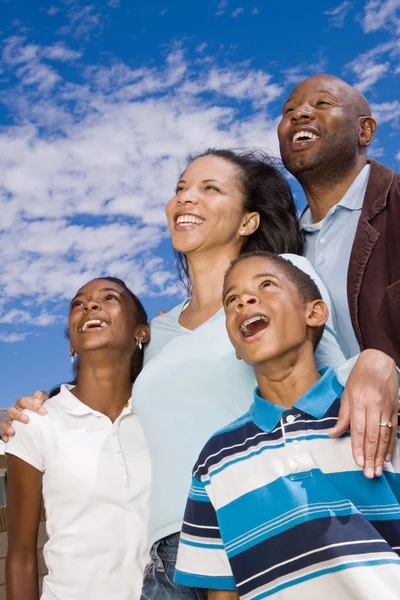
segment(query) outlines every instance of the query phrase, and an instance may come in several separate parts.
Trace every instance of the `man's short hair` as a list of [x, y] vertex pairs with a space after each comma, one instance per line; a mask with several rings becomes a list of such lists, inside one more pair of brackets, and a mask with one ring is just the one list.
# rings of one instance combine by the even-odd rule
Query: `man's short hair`
[[[296, 288], [301, 298], [306, 302], [310, 302], [323, 299], [319, 288], [310, 276], [292, 263], [291, 261], [286, 259], [279, 255], [268, 252], [256, 251], [255, 252], [243, 253], [231, 263], [225, 275], [225, 280], [233, 268], [239, 263], [253, 257], [262, 257], [272, 261], [280, 268], [291, 282]], [[322, 337], [324, 331], [325, 325], [315, 328], [314, 336], [314, 350], [316, 349]]]

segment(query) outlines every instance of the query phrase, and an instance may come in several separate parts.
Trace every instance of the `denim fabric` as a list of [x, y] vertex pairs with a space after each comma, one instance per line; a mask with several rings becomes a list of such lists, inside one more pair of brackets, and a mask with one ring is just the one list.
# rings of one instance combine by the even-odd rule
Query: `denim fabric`
[[150, 555], [151, 559], [145, 570], [142, 592], [140, 600], [207, 600], [208, 590], [191, 588], [174, 583], [174, 574], [180, 534], [174, 534], [163, 539], [155, 543], [152, 547]]

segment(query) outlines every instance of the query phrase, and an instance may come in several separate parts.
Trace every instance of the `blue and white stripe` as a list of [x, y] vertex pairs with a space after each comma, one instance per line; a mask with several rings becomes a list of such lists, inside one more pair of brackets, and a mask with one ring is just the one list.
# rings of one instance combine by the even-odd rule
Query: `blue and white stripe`
[[175, 581], [184, 585], [214, 589], [237, 590], [244, 600], [257, 600], [279, 594], [280, 599], [314, 600], [318, 598], [347, 600], [398, 599], [400, 586], [400, 464], [398, 448], [392, 463], [387, 465], [381, 478], [368, 481], [352, 459], [349, 434], [337, 439], [329, 438], [329, 432], [336, 422], [340, 403], [341, 388], [331, 370], [327, 370], [319, 382], [289, 410], [272, 405], [256, 395], [249, 413], [212, 437], [202, 452], [195, 467], [182, 530]]

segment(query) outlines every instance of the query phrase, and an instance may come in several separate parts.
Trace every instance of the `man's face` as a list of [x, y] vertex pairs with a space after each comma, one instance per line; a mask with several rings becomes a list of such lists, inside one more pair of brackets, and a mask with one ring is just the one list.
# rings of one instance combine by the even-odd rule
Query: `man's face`
[[330, 171], [331, 176], [351, 168], [357, 161], [359, 133], [359, 117], [356, 105], [352, 100], [351, 91], [343, 82], [327, 76], [317, 75], [307, 79], [296, 86], [284, 106], [281, 120], [278, 127], [278, 134], [282, 159], [287, 170], [296, 177], [307, 171], [313, 170], [322, 173]]
[[254, 367], [286, 355], [304, 344], [307, 336], [307, 322], [306, 313], [309, 305], [301, 297], [296, 287], [277, 263], [265, 257], [255, 257], [243, 260], [233, 267], [225, 281], [223, 296], [223, 302], [226, 315], [226, 325], [229, 337], [236, 351], [237, 356]]

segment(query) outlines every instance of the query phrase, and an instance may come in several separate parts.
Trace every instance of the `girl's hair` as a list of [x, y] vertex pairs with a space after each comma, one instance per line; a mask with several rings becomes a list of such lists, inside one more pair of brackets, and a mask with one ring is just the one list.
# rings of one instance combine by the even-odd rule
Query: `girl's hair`
[[[291, 190], [286, 179], [278, 167], [279, 162], [259, 149], [238, 151], [229, 149], [210, 148], [198, 155], [190, 157], [189, 164], [198, 158], [205, 156], [215, 156], [230, 162], [237, 168], [239, 175], [239, 183], [242, 189], [244, 197], [243, 210], [250, 212], [258, 212], [260, 216], [260, 224], [257, 230], [247, 238], [241, 249], [240, 253], [257, 251], [267, 251], [278, 254], [287, 253], [302, 254], [303, 245], [298, 223], [297, 213]], [[186, 256], [182, 253], [176, 251], [178, 274], [187, 289], [190, 292], [190, 283]]]
[[[95, 278], [93, 281], [98, 280], [104, 280], [116, 283], [128, 293], [132, 300], [135, 307], [136, 316], [139, 324], [142, 325], [148, 325], [148, 319], [147, 314], [142, 304], [138, 298], [127, 286], [124, 281], [118, 278], [109, 276]], [[131, 370], [131, 382], [134, 383], [134, 382], [141, 371], [143, 366], [144, 350], [137, 345], [132, 357]], [[79, 369], [79, 358], [75, 362], [73, 367], [74, 377], [73, 381], [69, 382], [70, 385], [75, 385], [77, 384]], [[60, 392], [60, 386], [55, 386], [50, 392], [50, 397], [54, 396]], [[66, 336], [68, 339], [68, 330], [66, 330]]]

